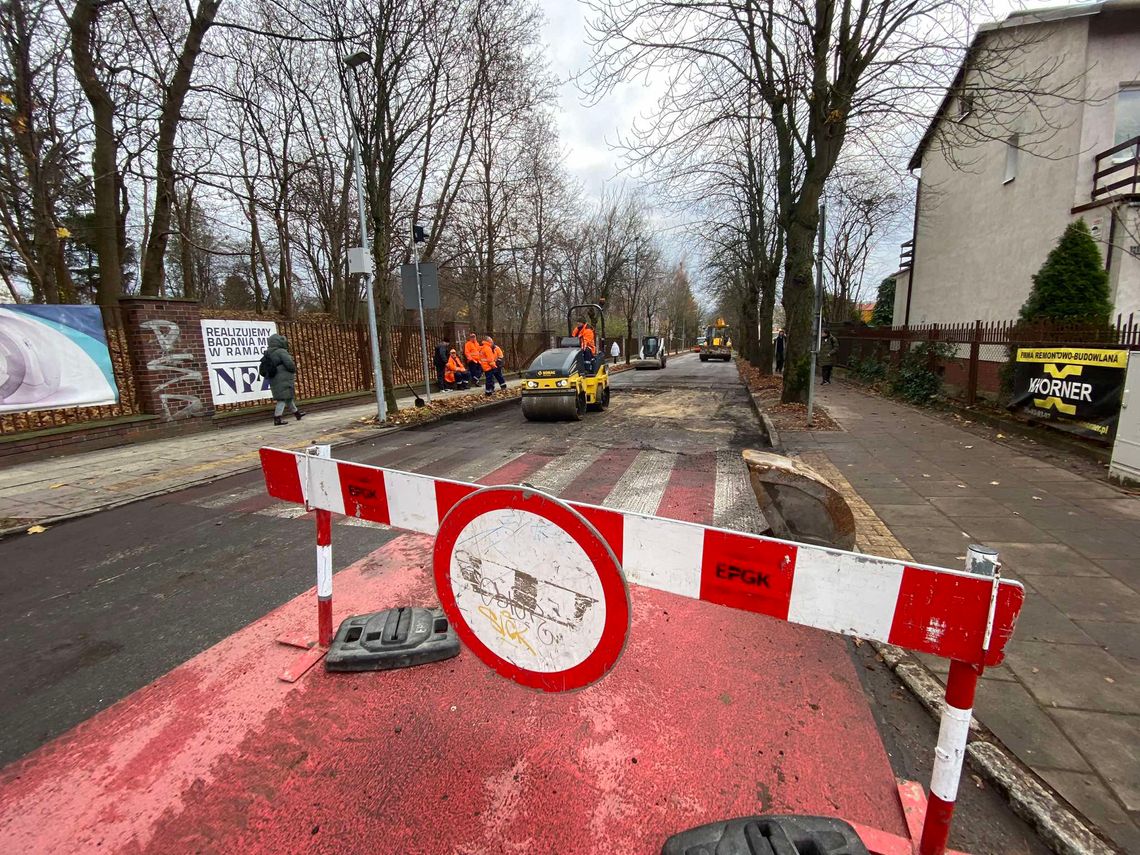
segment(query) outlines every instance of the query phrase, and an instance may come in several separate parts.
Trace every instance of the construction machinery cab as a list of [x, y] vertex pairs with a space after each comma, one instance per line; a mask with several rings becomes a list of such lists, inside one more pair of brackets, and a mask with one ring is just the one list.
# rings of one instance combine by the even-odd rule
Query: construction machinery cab
[[[558, 346], [540, 353], [523, 374], [522, 405], [524, 416], [529, 420], [580, 419], [588, 408], [603, 410], [609, 405], [608, 370], [604, 360], [597, 357], [605, 347], [605, 320], [603, 307], [598, 304], [570, 306], [567, 315], [568, 336], [559, 337]], [[583, 346], [582, 337], [573, 335], [576, 329], [575, 317], [578, 310], [585, 310], [584, 317], [591, 323], [597, 323], [592, 354]]]

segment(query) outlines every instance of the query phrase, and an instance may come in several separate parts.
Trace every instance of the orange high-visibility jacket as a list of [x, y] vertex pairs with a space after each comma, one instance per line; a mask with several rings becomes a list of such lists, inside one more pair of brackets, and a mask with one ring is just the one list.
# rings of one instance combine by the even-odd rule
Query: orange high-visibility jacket
[[590, 350], [592, 354], [596, 355], [595, 338], [595, 334], [592, 328], [587, 324], [579, 324], [573, 332], [573, 335], [579, 337], [583, 348]]
[[460, 359], [458, 355], [453, 353], [450, 357], [445, 369], [444, 375], [446, 382], [450, 383], [455, 382], [455, 378], [456, 372], [465, 373], [467, 369], [466, 364]]
[[464, 345], [464, 354], [465, 358], [468, 363], [475, 362], [480, 362], [481, 347], [477, 341], [469, 338]]
[[498, 360], [503, 359], [503, 351], [496, 345], [485, 342], [480, 346], [480, 356], [479, 360], [482, 368], [485, 371], [493, 370], [497, 366]]

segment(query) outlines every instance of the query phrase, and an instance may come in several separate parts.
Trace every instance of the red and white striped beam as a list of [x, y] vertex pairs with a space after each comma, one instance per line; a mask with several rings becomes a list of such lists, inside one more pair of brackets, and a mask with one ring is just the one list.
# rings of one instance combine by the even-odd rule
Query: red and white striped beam
[[[827, 631], [890, 643], [906, 649], [984, 666], [1000, 665], [1024, 598], [1023, 586], [1013, 581], [992, 582], [977, 575], [785, 541], [584, 504], [568, 503], [594, 526], [611, 547], [630, 583], [765, 615]], [[264, 447], [261, 456], [268, 493], [278, 499], [427, 535], [436, 535], [440, 522], [456, 502], [481, 488], [476, 485]]]

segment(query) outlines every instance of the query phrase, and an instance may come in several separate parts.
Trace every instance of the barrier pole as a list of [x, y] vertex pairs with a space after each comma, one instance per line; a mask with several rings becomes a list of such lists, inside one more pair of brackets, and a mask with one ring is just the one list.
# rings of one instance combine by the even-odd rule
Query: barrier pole
[[[919, 855], [943, 855], [947, 849], [957, 792], [961, 777], [978, 680], [984, 670], [983, 664], [951, 660], [940, 724], [930, 788], [930, 794], [919, 846]], [[994, 606], [1000, 575], [997, 551], [985, 547], [971, 544], [967, 550], [966, 568], [970, 573], [993, 577], [994, 590], [987, 620], [984, 648], [988, 650], [994, 616]]]
[[[318, 609], [318, 645], [327, 648], [331, 643], [333, 634], [332, 623], [332, 580], [331, 511], [318, 508], [315, 510], [316, 522], [316, 565]], [[310, 456], [331, 460], [331, 445], [313, 445], [306, 451]], [[306, 486], [311, 491], [312, 486], [309, 473], [306, 466]]]
[[332, 625], [332, 565], [331, 542], [331, 511], [317, 509], [316, 514], [317, 538], [317, 585], [318, 607], [318, 644], [323, 647], [327, 647], [331, 644], [333, 632]]

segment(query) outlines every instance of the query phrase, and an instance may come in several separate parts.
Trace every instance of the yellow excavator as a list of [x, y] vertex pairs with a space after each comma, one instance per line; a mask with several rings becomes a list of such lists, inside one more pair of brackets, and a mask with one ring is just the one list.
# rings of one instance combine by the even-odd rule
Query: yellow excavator
[[[581, 420], [587, 409], [606, 410], [610, 400], [610, 389], [605, 354], [605, 321], [603, 307], [597, 303], [570, 307], [567, 317], [568, 336], [560, 338], [558, 346], [540, 353], [522, 375], [522, 411], [527, 420]], [[586, 310], [586, 316], [596, 320], [598, 328], [593, 353], [583, 347], [582, 337], [575, 335], [574, 315], [577, 310]]]
[[732, 345], [729, 328], [723, 318], [717, 318], [714, 324], [706, 328], [706, 342], [701, 348], [699, 357], [701, 362], [706, 362], [710, 359], [720, 359], [726, 361], [731, 360], [731, 351]]

